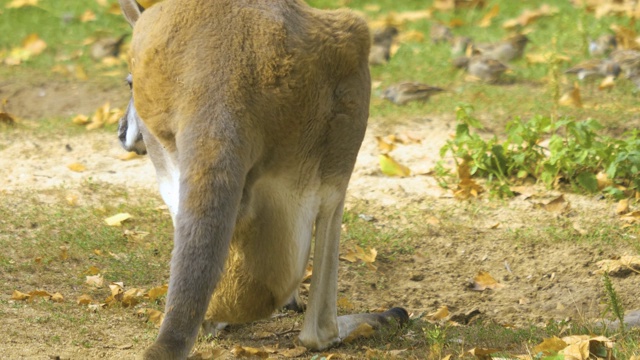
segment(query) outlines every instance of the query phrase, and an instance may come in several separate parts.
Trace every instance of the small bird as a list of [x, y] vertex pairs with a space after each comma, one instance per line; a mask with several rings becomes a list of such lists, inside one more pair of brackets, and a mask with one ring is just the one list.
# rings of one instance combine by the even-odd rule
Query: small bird
[[615, 36], [610, 34], [606, 34], [601, 36], [594, 40], [592, 39], [589, 40], [589, 53], [593, 56], [605, 56], [615, 50], [617, 46], [617, 41]]
[[391, 86], [384, 90], [382, 97], [398, 105], [403, 105], [411, 101], [426, 101], [433, 95], [445, 91], [444, 89], [417, 82], [403, 82]]
[[468, 48], [471, 46], [473, 42], [471, 38], [463, 36], [455, 36], [451, 41], [451, 54], [455, 56], [456, 55], [466, 54]]
[[446, 26], [442, 24], [437, 23], [433, 23], [430, 29], [430, 37], [433, 43], [438, 44], [438, 43], [447, 42], [451, 41], [453, 39], [453, 35], [450, 29]]
[[637, 72], [640, 68], [640, 51], [627, 49], [629, 50], [617, 50], [613, 51], [610, 55], [610, 59], [619, 65], [620, 68], [624, 73], [627, 77], [632, 73]]
[[471, 75], [481, 80], [489, 83], [493, 83], [497, 82], [502, 74], [508, 70], [508, 67], [500, 61], [494, 58], [484, 55], [476, 55], [468, 59], [467, 72]]
[[97, 40], [91, 47], [90, 52], [90, 56], [95, 60], [100, 60], [106, 57], [112, 56], [116, 57], [119, 55], [121, 47], [127, 35], [126, 33], [118, 38], [105, 38]]
[[566, 70], [565, 73], [570, 74], [575, 74], [579, 80], [583, 80], [592, 78], [612, 76], [616, 77], [621, 73], [621, 68], [617, 62], [609, 59], [591, 59], [576, 65]]
[[369, 64], [374, 65], [379, 65], [386, 64], [390, 59], [390, 52], [391, 46], [395, 38], [398, 34], [398, 29], [392, 26], [388, 26], [384, 28], [376, 29], [373, 33], [373, 39], [369, 55]]
[[477, 44], [473, 49], [475, 53], [483, 55], [503, 62], [507, 62], [521, 58], [523, 56], [526, 45], [530, 40], [524, 35], [519, 34], [512, 36], [505, 40], [497, 43], [489, 44]]

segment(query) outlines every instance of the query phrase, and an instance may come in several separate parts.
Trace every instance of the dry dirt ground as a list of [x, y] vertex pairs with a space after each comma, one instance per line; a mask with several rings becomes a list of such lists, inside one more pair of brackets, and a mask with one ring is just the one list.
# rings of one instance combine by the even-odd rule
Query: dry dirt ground
[[[637, 251], [631, 244], [638, 233], [630, 234], [630, 242], [623, 244], [591, 243], [588, 238], [599, 231], [597, 224], [604, 220], [616, 221], [615, 203], [590, 196], [564, 194], [572, 209], [559, 216], [534, 205], [538, 200], [521, 196], [505, 201], [489, 200], [485, 198], [462, 201], [454, 199], [450, 191], [443, 190], [428, 173], [438, 158], [438, 150], [456, 126], [453, 118], [427, 116], [385, 125], [372, 118], [349, 188], [347, 208], [374, 219], [377, 228], [405, 233], [414, 229], [420, 236], [410, 242], [411, 249], [390, 254], [381, 248], [376, 261], [377, 271], [341, 260], [339, 297], [347, 299], [340, 311], [363, 311], [402, 305], [415, 315], [432, 312], [445, 304], [456, 315], [478, 309], [477, 319], [515, 326], [543, 325], [551, 321], [596, 319], [602, 313], [605, 300], [601, 277], [594, 274], [597, 261]], [[0, 144], [0, 194], [24, 191], [38, 192], [61, 187], [72, 191], [88, 179], [150, 191], [156, 190], [154, 171], [147, 157], [123, 162], [116, 157], [122, 153], [114, 133], [94, 130], [79, 137], [35, 139], [19, 135]], [[109, 310], [89, 315], [93, 320], [80, 331], [63, 322], [52, 328], [49, 324], [23, 321], [44, 311], [11, 305], [12, 282], [2, 278], [0, 297], [6, 305], [1, 323], [5, 334], [0, 342], [0, 357], [4, 359], [50, 359], [131, 358], [146, 345], [143, 341], [133, 343], [131, 339], [140, 332], [149, 331], [150, 325], [144, 324], [128, 310]], [[94, 85], [42, 83], [26, 87], [13, 83], [0, 85], [0, 97], [12, 97], [10, 111], [23, 118], [31, 119], [89, 113], [107, 100], [115, 106], [125, 106], [127, 89], [103, 89]], [[239, 344], [250, 346], [290, 346], [302, 317], [289, 315], [244, 326], [235, 326], [223, 332], [221, 341], [212, 343], [199, 342], [200, 349]], [[391, 178], [380, 174], [375, 136], [407, 132], [423, 141], [398, 147], [391, 155], [418, 174], [405, 178]], [[626, 309], [639, 309], [638, 274], [613, 280]], [[482, 269], [506, 286], [498, 291], [472, 291], [469, 286], [470, 280]], [[585, 241], [549, 240], [548, 225], [559, 227], [575, 227], [583, 231]], [[66, 165], [73, 162], [88, 164], [87, 172], [70, 172]], [[102, 344], [88, 348], [82, 347], [83, 338]], [[346, 351], [347, 357], [360, 358], [357, 348]], [[532, 234], [541, 236], [540, 244], [532, 240]], [[542, 196], [550, 198], [555, 194], [542, 190]], [[59, 342], [47, 341], [56, 333]], [[306, 353], [301, 358], [310, 358], [313, 354]]]

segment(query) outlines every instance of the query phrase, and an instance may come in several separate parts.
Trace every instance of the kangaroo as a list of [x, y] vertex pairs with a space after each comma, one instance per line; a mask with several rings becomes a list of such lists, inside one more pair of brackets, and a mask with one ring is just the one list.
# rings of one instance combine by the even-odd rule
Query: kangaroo
[[364, 322], [376, 328], [408, 321], [407, 311], [396, 307], [384, 313], [337, 316], [337, 283], [339, 243], [345, 193], [367, 125], [370, 91], [368, 60], [370, 37], [366, 22], [348, 11], [319, 11], [298, 0], [165, 0], [145, 10], [133, 0], [119, 0], [125, 18], [133, 28], [129, 82], [133, 96], [118, 129], [123, 148], [149, 155], [156, 170], [160, 192], [170, 211], [175, 228], [165, 317], [156, 340], [144, 353], [143, 359], [186, 359], [202, 324], [245, 323], [269, 316], [274, 310], [297, 298], [297, 290], [310, 256], [312, 241], [314, 237], [314, 267], [306, 312], [298, 340], [311, 350], [322, 350], [337, 344]]

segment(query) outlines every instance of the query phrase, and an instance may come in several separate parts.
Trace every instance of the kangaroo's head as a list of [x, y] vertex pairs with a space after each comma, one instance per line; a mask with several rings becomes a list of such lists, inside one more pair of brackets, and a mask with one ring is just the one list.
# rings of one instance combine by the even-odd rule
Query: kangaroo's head
[[[119, 122], [118, 133], [118, 137], [123, 148], [129, 151], [133, 151], [140, 155], [146, 154], [147, 150], [143, 138], [141, 127], [144, 126], [135, 109], [133, 96], [132, 96], [125, 112]], [[123, 14], [132, 27], [134, 26], [143, 9], [133, 0], [120, 0], [120, 4], [123, 10]], [[131, 91], [133, 84], [132, 77], [130, 73], [126, 79], [128, 85]]]

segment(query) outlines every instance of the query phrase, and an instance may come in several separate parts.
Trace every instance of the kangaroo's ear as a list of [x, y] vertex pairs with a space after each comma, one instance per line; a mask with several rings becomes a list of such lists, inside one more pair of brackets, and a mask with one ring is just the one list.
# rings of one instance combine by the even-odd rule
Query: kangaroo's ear
[[119, 0], [120, 5], [124, 16], [131, 26], [133, 27], [144, 9], [134, 0]]

